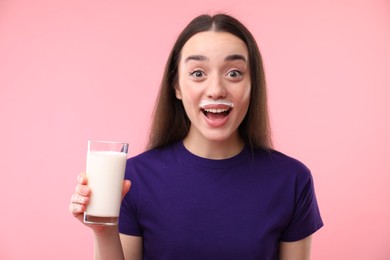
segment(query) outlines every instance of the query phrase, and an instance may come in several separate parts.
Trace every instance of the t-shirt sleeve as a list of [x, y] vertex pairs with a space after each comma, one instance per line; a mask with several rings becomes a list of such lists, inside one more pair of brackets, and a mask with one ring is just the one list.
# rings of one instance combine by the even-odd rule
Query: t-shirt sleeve
[[291, 219], [288, 225], [281, 235], [281, 240], [285, 242], [291, 242], [300, 240], [305, 238], [309, 236], [315, 232], [323, 226], [323, 222], [321, 218], [319, 208], [318, 206], [314, 188], [313, 178], [309, 170], [306, 168], [304, 172], [299, 173], [296, 182], [296, 187], [294, 208]]
[[123, 200], [121, 205], [119, 219], [118, 224], [118, 228], [120, 233], [129, 235], [138, 236], [142, 236], [142, 230], [139, 223], [138, 218], [138, 209], [137, 204], [138, 206], [139, 192], [138, 181], [135, 174], [135, 169], [132, 167], [130, 159], [127, 163], [126, 168], [125, 179], [129, 179], [132, 184], [129, 192], [125, 196]]

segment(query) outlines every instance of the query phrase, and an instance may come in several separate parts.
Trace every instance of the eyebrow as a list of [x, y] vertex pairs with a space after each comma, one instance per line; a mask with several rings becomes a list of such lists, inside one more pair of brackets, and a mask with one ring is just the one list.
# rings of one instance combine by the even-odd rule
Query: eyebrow
[[[227, 61], [241, 60], [245, 62], [247, 62], [247, 60], [243, 55], [237, 54], [234, 54], [226, 56], [224, 60]], [[206, 61], [210, 60], [205, 56], [201, 55], [190, 55], [192, 56], [188, 56], [185, 60], [185, 63], [191, 60], [200, 61]]]
[[200, 55], [190, 55], [192, 56], [188, 56], [185, 60], [185, 62], [187, 62], [191, 60], [200, 61], [205, 61], [209, 60], [206, 56]]
[[247, 62], [247, 59], [242, 55], [238, 54], [235, 54], [231, 55], [227, 55], [229, 56], [225, 57], [225, 61], [228, 61], [241, 60], [245, 62]]

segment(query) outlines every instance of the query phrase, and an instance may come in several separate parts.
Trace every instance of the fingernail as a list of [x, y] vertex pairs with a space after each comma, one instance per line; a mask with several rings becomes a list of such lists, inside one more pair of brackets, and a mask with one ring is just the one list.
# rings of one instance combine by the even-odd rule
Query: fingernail
[[78, 182], [81, 183], [82, 183], [82, 178], [80, 174], [78, 177]]

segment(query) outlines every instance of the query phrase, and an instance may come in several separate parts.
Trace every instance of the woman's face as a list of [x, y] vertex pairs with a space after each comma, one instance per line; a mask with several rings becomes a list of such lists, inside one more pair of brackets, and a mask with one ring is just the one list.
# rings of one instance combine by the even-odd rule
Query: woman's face
[[191, 123], [190, 131], [186, 139], [201, 145], [205, 142], [236, 142], [240, 141], [238, 129], [246, 114], [249, 106], [251, 84], [250, 79], [250, 71], [248, 61], [248, 51], [246, 45], [242, 40], [230, 33], [209, 31], [196, 34], [189, 39], [183, 47], [181, 53], [181, 57], [178, 66], [178, 71], [179, 79], [176, 88], [176, 97], [182, 101], [187, 115]]

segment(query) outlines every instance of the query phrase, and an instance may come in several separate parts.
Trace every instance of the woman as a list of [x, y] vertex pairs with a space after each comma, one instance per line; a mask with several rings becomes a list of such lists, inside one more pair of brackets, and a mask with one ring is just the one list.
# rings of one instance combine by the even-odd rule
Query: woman
[[[265, 81], [261, 58], [257, 45], [252, 35], [239, 21], [229, 15], [219, 14], [214, 16], [203, 15], [196, 18], [185, 28], [178, 38], [168, 59], [156, 105], [147, 151], [128, 160], [123, 191], [124, 196], [118, 227], [89, 226], [94, 230], [96, 258], [101, 259], [287, 259], [309, 259], [311, 236], [323, 225], [317, 205], [310, 171], [300, 162], [272, 149], [268, 117]], [[90, 192], [85, 174], [81, 174], [70, 207], [71, 212], [80, 219], [88, 202]]]

